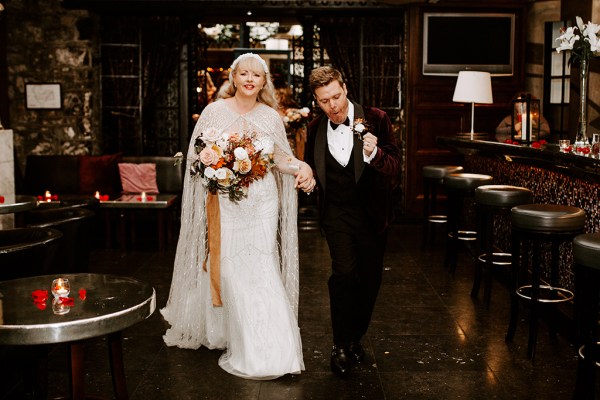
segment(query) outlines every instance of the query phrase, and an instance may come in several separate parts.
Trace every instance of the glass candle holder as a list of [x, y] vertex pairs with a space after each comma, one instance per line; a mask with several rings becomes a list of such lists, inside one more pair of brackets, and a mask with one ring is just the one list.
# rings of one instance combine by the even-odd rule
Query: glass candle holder
[[70, 284], [68, 279], [64, 278], [58, 278], [53, 280], [51, 287], [51, 291], [55, 298], [63, 297], [67, 297], [69, 295], [70, 291]]

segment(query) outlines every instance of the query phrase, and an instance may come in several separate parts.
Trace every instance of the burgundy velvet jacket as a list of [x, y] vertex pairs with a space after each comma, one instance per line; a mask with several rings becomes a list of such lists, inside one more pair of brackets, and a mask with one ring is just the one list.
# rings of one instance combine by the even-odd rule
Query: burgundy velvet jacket
[[[359, 187], [361, 204], [369, 219], [374, 224], [373, 228], [380, 234], [387, 228], [393, 217], [392, 192], [400, 180], [401, 160], [401, 155], [394, 136], [391, 122], [387, 114], [382, 110], [371, 107], [363, 107], [353, 102], [355, 119], [361, 118], [365, 119], [369, 132], [378, 137], [377, 153], [368, 165], [363, 159], [363, 146], [357, 135], [354, 135], [354, 143], [353, 152], [356, 182]], [[311, 167], [316, 178], [320, 209], [322, 214], [326, 201], [325, 196], [326, 176], [325, 165], [327, 146], [327, 127], [328, 119], [326, 115], [322, 114], [310, 122], [308, 128], [308, 136], [305, 154], [305, 160]]]

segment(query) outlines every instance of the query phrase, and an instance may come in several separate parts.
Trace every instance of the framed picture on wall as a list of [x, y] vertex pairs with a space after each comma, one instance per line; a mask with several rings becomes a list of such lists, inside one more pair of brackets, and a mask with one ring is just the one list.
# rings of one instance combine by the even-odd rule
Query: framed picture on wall
[[61, 92], [61, 83], [26, 83], [25, 88], [26, 109], [62, 109]]

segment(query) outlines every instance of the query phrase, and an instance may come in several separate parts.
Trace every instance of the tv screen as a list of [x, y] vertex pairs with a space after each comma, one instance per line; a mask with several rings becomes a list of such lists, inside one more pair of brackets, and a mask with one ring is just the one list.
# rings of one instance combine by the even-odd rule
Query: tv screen
[[423, 75], [458, 75], [458, 71], [467, 70], [490, 72], [494, 76], [513, 75], [515, 14], [490, 13], [424, 13], [423, 50]]

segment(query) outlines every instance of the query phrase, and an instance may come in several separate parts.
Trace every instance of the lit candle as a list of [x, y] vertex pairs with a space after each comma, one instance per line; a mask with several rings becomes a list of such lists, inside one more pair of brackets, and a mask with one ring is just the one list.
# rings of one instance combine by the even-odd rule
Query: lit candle
[[147, 197], [146, 192], [142, 192], [141, 195], [141, 201], [145, 202], [146, 200], [147, 202]]
[[522, 122], [521, 129], [521, 138], [522, 140], [526, 140], [527, 138], [527, 131], [528, 127], [527, 122], [527, 117], [526, 113], [523, 113], [521, 117], [521, 124]]
[[48, 202], [50, 202], [52, 197], [51, 194], [52, 193], [48, 190], [46, 190], [45, 195], [45, 200]]
[[94, 196], [96, 199], [100, 199], [100, 192], [98, 191], [96, 191]]

